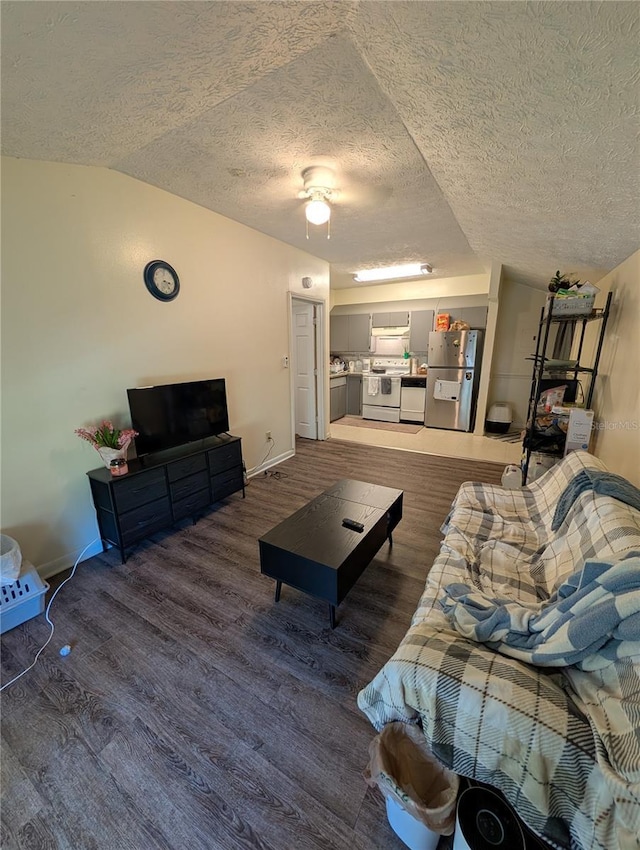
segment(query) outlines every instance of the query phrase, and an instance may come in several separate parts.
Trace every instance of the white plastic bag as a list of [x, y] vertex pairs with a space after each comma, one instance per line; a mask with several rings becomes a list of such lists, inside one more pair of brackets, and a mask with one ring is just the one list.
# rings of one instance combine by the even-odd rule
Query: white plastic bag
[[513, 465], [509, 465], [505, 467], [502, 476], [501, 483], [503, 488], [508, 489], [519, 489], [522, 485], [522, 472], [519, 466]]
[[385, 798], [391, 798], [407, 813], [434, 832], [443, 835], [452, 835], [455, 827], [455, 805], [459, 787], [459, 777], [439, 763], [430, 752], [423, 734], [417, 727], [399, 722], [391, 722], [374, 738], [369, 747], [370, 760], [364, 775], [369, 786], [378, 787]]
[[0, 534], [0, 580], [3, 584], [12, 583], [18, 579], [20, 575], [22, 560], [22, 556], [19, 544], [12, 538], [7, 535]]

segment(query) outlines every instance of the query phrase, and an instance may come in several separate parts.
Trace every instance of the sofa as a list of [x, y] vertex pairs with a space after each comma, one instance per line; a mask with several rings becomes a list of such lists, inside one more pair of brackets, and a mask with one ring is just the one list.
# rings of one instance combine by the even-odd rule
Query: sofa
[[[623, 598], [637, 607], [640, 596], [640, 511], [624, 500], [589, 487], [570, 491], [580, 475], [606, 476], [606, 467], [591, 454], [580, 451], [571, 453], [531, 485], [515, 490], [470, 481], [461, 486], [443, 525], [441, 549], [427, 575], [425, 588], [408, 630], [391, 659], [358, 695], [358, 705], [378, 731], [393, 720], [419, 725], [435, 758], [456, 773], [499, 789], [527, 826], [553, 848], [627, 850], [640, 847], [640, 638], [637, 613], [619, 626], [625, 640], [617, 641], [613, 652], [586, 650], [579, 656], [557, 657], [531, 654], [526, 641], [541, 638], [521, 625], [568, 602], [563, 596], [569, 577], [578, 576], [569, 603], [577, 598], [585, 568], [624, 568], [631, 590]], [[492, 627], [491, 640], [478, 639], [484, 627], [512, 608], [519, 611], [509, 634]], [[507, 639], [524, 640], [524, 650], [511, 651]], [[580, 616], [592, 616], [597, 609], [583, 605]], [[567, 638], [556, 630], [553, 640]]]

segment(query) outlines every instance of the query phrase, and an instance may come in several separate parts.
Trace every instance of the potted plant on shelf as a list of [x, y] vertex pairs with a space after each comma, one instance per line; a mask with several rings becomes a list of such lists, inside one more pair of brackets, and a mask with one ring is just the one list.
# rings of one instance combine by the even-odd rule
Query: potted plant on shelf
[[566, 290], [573, 286], [577, 286], [580, 284], [580, 280], [576, 280], [557, 270], [555, 274], [551, 279], [548, 288], [550, 292], [555, 293], [562, 289]]
[[128, 471], [127, 460], [127, 451], [132, 439], [139, 433], [132, 429], [118, 429], [110, 420], [103, 420], [101, 425], [75, 429], [75, 434], [92, 445], [99, 453], [104, 463], [111, 471], [113, 475], [123, 475]]

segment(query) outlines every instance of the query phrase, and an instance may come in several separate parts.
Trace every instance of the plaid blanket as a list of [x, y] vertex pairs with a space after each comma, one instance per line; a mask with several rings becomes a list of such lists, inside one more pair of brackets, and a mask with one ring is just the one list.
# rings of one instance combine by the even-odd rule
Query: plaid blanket
[[618, 475], [598, 470], [583, 469], [568, 485], [557, 504], [551, 527], [553, 531], [558, 529], [576, 498], [586, 489], [592, 488], [598, 493], [611, 496], [622, 501], [640, 511], [640, 491], [625, 479]]
[[571, 479], [586, 467], [604, 469], [598, 460], [583, 452], [574, 452], [533, 484], [516, 492], [470, 482], [461, 486], [444, 526], [445, 536], [409, 628], [393, 656], [358, 696], [358, 705], [378, 731], [391, 720], [419, 724], [434, 755], [451, 770], [499, 788], [528, 826], [554, 847], [575, 850], [638, 850], [640, 830], [640, 764], [637, 759], [640, 718], [640, 673], [634, 659], [626, 657], [596, 671], [584, 671], [575, 666], [544, 669], [494, 651], [486, 645], [467, 640], [452, 627], [439, 603], [447, 586], [460, 582], [488, 595], [535, 606], [551, 597], [584, 560], [621, 559], [640, 548], [640, 513], [614, 499], [588, 491], [579, 495], [556, 533], [550, 531], [557, 501]]
[[[577, 666], [584, 670], [596, 670], [624, 657], [640, 657], [640, 552], [636, 556], [617, 561], [589, 561], [565, 580], [548, 601], [531, 605], [491, 597], [473, 590], [468, 584], [454, 584], [447, 586], [440, 603], [451, 624], [465, 638], [484, 643], [504, 654], [538, 666]], [[640, 764], [640, 748], [636, 756]]]

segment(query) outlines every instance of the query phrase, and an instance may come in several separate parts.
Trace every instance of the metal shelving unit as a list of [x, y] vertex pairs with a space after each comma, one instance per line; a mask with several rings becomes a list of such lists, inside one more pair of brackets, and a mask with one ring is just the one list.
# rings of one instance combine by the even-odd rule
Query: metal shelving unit
[[[558, 456], [562, 455], [563, 450], [558, 447], [559, 438], [550, 439], [548, 449], [539, 444], [535, 448], [532, 446], [535, 434], [536, 410], [545, 373], [550, 371], [547, 366], [547, 350], [552, 325], [573, 322], [581, 325], [576, 364], [573, 368], [561, 369], [553, 369], [554, 377], [564, 374], [565, 378], [571, 375], [576, 382], [579, 375], [590, 375], [588, 392], [584, 396], [585, 408], [589, 409], [591, 405], [599, 363], [613, 293], [609, 292], [604, 309], [594, 309], [591, 314], [583, 316], [569, 315], [553, 315], [553, 303], [556, 296], [551, 296], [547, 303], [547, 316], [543, 307], [541, 311], [535, 350], [526, 430], [523, 443], [524, 459], [522, 466], [522, 484], [526, 484], [532, 451]], [[580, 365], [587, 324], [600, 320], [601, 325], [592, 367]], [[538, 434], [538, 440], [544, 442]]]

